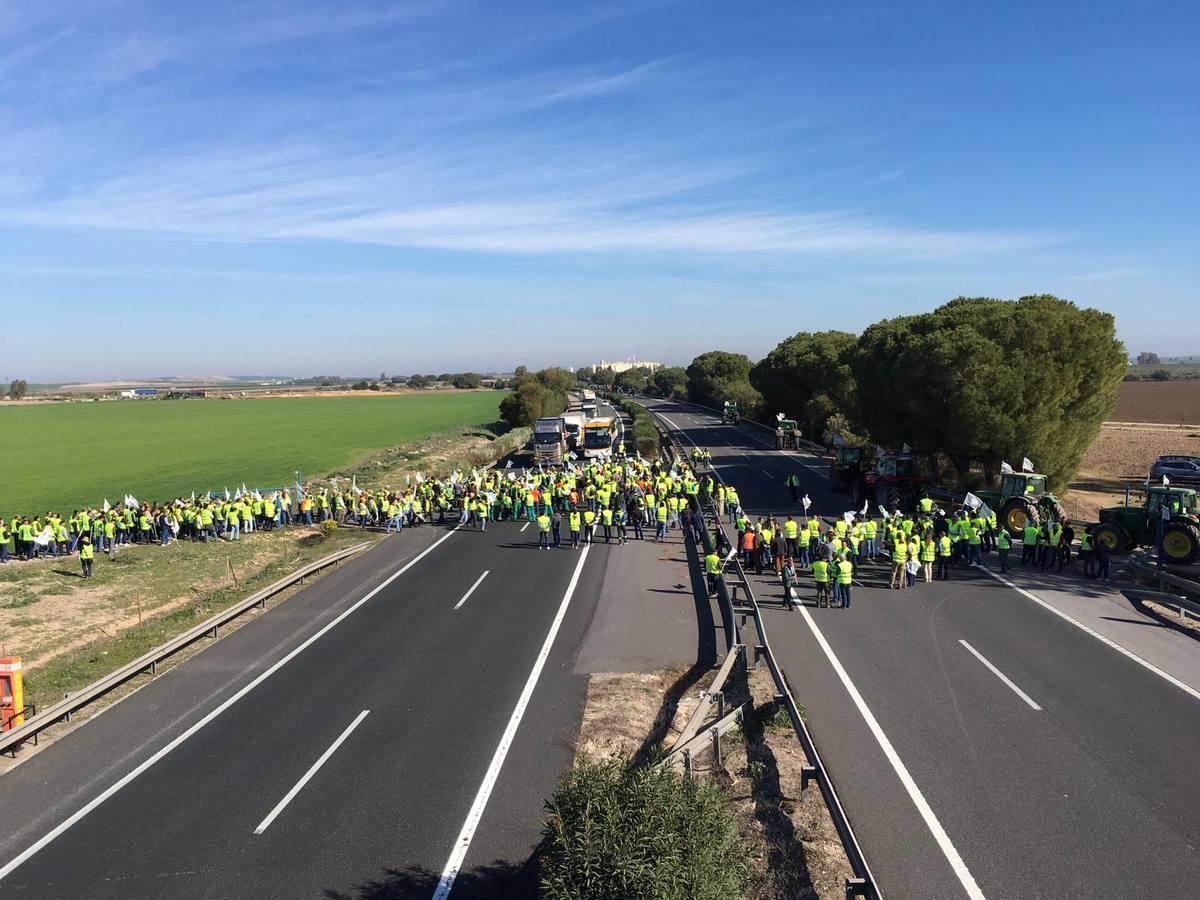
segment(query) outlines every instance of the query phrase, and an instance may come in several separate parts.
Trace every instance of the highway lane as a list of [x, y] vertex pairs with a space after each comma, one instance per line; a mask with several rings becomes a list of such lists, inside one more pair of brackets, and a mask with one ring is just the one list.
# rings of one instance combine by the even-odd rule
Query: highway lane
[[[771, 641], [800, 701], [808, 707], [811, 727], [886, 896], [910, 897], [1034, 897], [1038, 896], [1191, 897], [1200, 872], [1194, 837], [1200, 833], [1200, 779], [1194, 761], [1200, 725], [1198, 698], [981, 571], [956, 570], [952, 581], [902, 593], [882, 589], [883, 570], [864, 567], [851, 610], [767, 611]], [[845, 503], [821, 483], [826, 466], [813, 456], [761, 450], [768, 433], [720, 426], [712, 415], [676, 408], [665, 412], [695, 442], [711, 449], [718, 471], [737, 487], [748, 510], [794, 512], [782, 482], [795, 469], [819, 511], [837, 516]], [[1177, 661], [1179, 641], [1188, 640], [1147, 620], [1140, 655]], [[927, 822], [836, 667], [840, 666], [931, 815]], [[773, 600], [779, 588], [764, 577], [756, 592]], [[1036, 575], [1021, 575], [1022, 582], [1037, 594]], [[1040, 706], [1034, 710], [1005, 679]], [[1077, 582], [1082, 599], [1093, 587]], [[1054, 590], [1064, 592], [1063, 579], [1054, 578]]]
[[[587, 628], [599, 590], [591, 570], [602, 573], [605, 548], [594, 547], [586, 564], [583, 552], [537, 550], [535, 531], [497, 522], [485, 534], [464, 530], [455, 533], [300, 653], [0, 880], [0, 893], [28, 897], [168, 897], [429, 896], [436, 884], [575, 573], [581, 579], [547, 663], [548, 676], [539, 683], [494, 793], [507, 807], [488, 808], [473, 843], [487, 858], [467, 853], [460, 896], [509, 890], [538, 833], [542, 802], [570, 761], [587, 679], [558, 677]], [[71, 751], [91, 723], [0, 779], [0, 799], [5, 798], [8, 778], [19, 773], [33, 783], [41, 772], [85, 771], [92, 762]], [[325, 753], [329, 757], [260, 834], [253, 832]], [[187, 682], [185, 669], [221, 649], [223, 641], [154, 684]], [[104, 785], [90, 785], [55, 808], [80, 807]], [[93, 723], [146, 699], [163, 700], [141, 691]], [[274, 611], [229, 637], [269, 628]], [[430, 528], [384, 542], [427, 541]], [[26, 846], [51, 824], [42, 821], [23, 835]], [[163, 734], [161, 743], [183, 731], [182, 723]], [[109, 772], [109, 785], [133, 766]]]

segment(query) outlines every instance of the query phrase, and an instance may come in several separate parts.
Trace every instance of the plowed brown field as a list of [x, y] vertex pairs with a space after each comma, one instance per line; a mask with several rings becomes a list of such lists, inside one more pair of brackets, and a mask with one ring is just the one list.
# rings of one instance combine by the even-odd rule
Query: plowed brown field
[[1139, 422], [1200, 425], [1200, 378], [1161, 382], [1145, 381], [1121, 382], [1118, 401], [1110, 419], [1119, 422]]

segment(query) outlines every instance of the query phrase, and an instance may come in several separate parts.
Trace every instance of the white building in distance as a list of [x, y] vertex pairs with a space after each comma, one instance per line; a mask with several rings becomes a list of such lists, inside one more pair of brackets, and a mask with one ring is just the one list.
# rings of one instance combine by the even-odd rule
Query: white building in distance
[[618, 374], [636, 368], [645, 368], [652, 372], [664, 367], [662, 363], [635, 360], [617, 361], [611, 362], [602, 360], [593, 367], [597, 369], [607, 368]]

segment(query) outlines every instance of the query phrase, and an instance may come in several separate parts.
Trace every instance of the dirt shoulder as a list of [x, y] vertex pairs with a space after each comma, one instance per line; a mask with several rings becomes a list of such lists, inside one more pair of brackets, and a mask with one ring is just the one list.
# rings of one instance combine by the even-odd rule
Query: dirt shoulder
[[[756, 900], [795, 900], [801, 898], [841, 898], [850, 869], [829, 814], [815, 785], [810, 786], [807, 797], [801, 800], [801, 770], [808, 763], [783, 710], [775, 705], [773, 684], [765, 667], [749, 673], [750, 708], [742, 728], [731, 731], [723, 741], [722, 766], [716, 766], [708, 750], [698, 756], [693, 770], [697, 777], [713, 779], [727, 796], [740, 831], [756, 853], [747, 897]], [[699, 702], [699, 691], [706, 689], [716, 671], [692, 667], [645, 674], [598, 674], [590, 676], [587, 699], [576, 754], [601, 761], [621, 754], [647, 762], [671, 747]]]

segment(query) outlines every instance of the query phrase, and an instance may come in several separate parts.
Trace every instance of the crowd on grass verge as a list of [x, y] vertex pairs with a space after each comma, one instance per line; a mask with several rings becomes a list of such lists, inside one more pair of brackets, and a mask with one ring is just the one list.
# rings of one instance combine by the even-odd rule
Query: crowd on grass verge
[[111, 554], [129, 544], [166, 546], [176, 541], [236, 541], [248, 534], [292, 526], [382, 527], [388, 532], [429, 524], [486, 528], [489, 521], [522, 520], [537, 524], [540, 547], [584, 546], [602, 537], [607, 542], [627, 543], [631, 535], [640, 541], [651, 528], [657, 541], [692, 516], [687, 499], [702, 487], [684, 462], [673, 468], [618, 452], [613, 458], [553, 469], [456, 471], [443, 478], [414, 477], [404, 489], [359, 489], [355, 480], [346, 489], [323, 487], [313, 490], [238, 491], [146, 503], [129, 496], [116, 506], [75, 509], [68, 517], [50, 510], [42, 516], [15, 517], [10, 524], [0, 518], [0, 561], [80, 555], [85, 577], [90, 577], [96, 552]]

